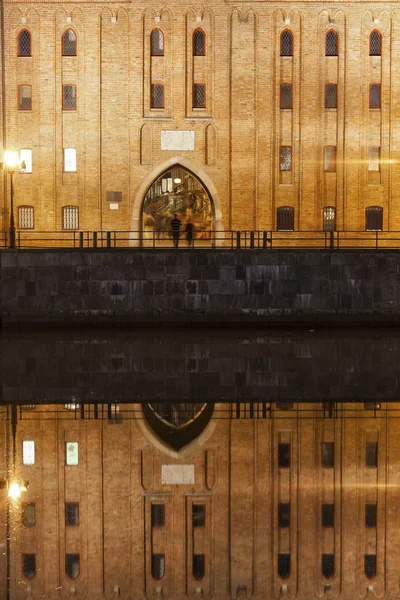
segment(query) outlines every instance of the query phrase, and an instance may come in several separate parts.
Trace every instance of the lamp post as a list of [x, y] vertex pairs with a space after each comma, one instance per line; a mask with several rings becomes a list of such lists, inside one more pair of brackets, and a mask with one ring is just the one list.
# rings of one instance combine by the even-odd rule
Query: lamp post
[[10, 174], [10, 181], [11, 185], [10, 192], [10, 210], [9, 233], [9, 248], [13, 249], [16, 247], [15, 242], [15, 232], [14, 209], [14, 174], [17, 170], [19, 171], [25, 167], [25, 163], [21, 161], [17, 152], [13, 151], [6, 151], [4, 154], [4, 159], [6, 167], [6, 171]]

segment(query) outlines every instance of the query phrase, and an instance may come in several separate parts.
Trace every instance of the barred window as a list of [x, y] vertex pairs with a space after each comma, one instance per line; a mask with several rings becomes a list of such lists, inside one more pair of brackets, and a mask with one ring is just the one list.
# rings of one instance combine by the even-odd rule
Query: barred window
[[65, 561], [65, 569], [66, 575], [72, 579], [76, 579], [79, 575], [80, 571], [80, 554], [66, 554]]
[[164, 108], [164, 85], [160, 84], [152, 84], [151, 87], [151, 108]]
[[382, 231], [383, 227], [383, 207], [373, 206], [375, 207], [368, 207], [366, 210], [366, 231]]
[[322, 573], [323, 577], [327, 579], [331, 578], [334, 574], [334, 555], [332, 554], [323, 554], [322, 557]]
[[280, 89], [280, 108], [283, 109], [292, 109], [292, 84], [281, 84]]
[[164, 56], [164, 34], [160, 29], [156, 28], [151, 33], [150, 39], [151, 51], [151, 56]]
[[365, 463], [366, 467], [370, 467], [375, 468], [378, 466], [378, 447], [377, 442], [367, 442], [366, 445]]
[[281, 33], [280, 44], [280, 55], [283, 56], [293, 56], [293, 36], [290, 30], [285, 30]]
[[325, 207], [323, 210], [323, 230], [326, 231], [335, 231], [336, 229], [336, 209], [333, 207]]
[[194, 83], [196, 84], [193, 84], [193, 108], [205, 108], [206, 106], [206, 88], [205, 84], [198, 83]]
[[369, 579], [373, 579], [376, 575], [376, 555], [375, 555], [368, 554], [364, 555], [364, 570], [365, 576]]
[[204, 527], [205, 525], [205, 505], [201, 505], [193, 504], [192, 507], [192, 521], [193, 527]]
[[76, 172], [77, 168], [76, 151], [76, 149], [72, 148], [65, 148], [63, 154], [63, 158], [64, 172]]
[[380, 108], [381, 106], [381, 86], [382, 85], [374, 83], [376, 84], [370, 84], [369, 89], [369, 107], [372, 108]]
[[165, 505], [163, 504], [152, 504], [151, 507], [151, 522], [152, 526], [163, 526], [165, 523]]
[[283, 579], [289, 577], [290, 573], [290, 554], [278, 554], [278, 575]]
[[278, 526], [282, 528], [285, 528], [290, 526], [290, 503], [279, 503], [278, 506]]
[[324, 171], [327, 172], [336, 172], [336, 146], [325, 146], [324, 149]]
[[277, 231], [294, 231], [294, 208], [286, 206], [287, 207], [281, 207], [277, 209]]
[[32, 89], [31, 85], [20, 85], [19, 87], [18, 96], [19, 100], [18, 101], [18, 106], [19, 110], [32, 110]]
[[29, 31], [25, 29], [19, 33], [18, 40], [18, 56], [24, 57], [29, 56], [31, 56], [31, 35]]
[[30, 206], [18, 206], [18, 229], [34, 229], [34, 207]]
[[79, 449], [78, 442], [66, 442], [65, 445], [65, 464], [69, 466], [77, 466], [79, 463]]
[[22, 554], [22, 568], [23, 574], [26, 578], [31, 579], [36, 575], [36, 555], [34, 554]]
[[368, 171], [380, 172], [380, 147], [369, 147], [368, 150]]
[[194, 579], [199, 580], [201, 580], [205, 575], [205, 555], [203, 554], [193, 554], [193, 575]]
[[63, 85], [63, 110], [76, 110], [77, 106], [77, 90], [76, 85]]
[[30, 149], [21, 149], [20, 152], [20, 162], [25, 164], [25, 168], [20, 170], [21, 173], [32, 173], [32, 150]]
[[62, 52], [63, 56], [76, 56], [77, 52], [77, 37], [75, 32], [71, 29], [67, 29], [62, 37]]
[[280, 149], [280, 171], [291, 171], [292, 165], [291, 166], [292, 158], [292, 150], [291, 146], [281, 146]]
[[328, 83], [330, 84], [325, 84], [325, 108], [337, 108], [337, 84], [336, 84]]
[[35, 442], [32, 440], [25, 440], [22, 442], [23, 446], [23, 465], [27, 465], [30, 466], [35, 464]]
[[377, 30], [373, 30], [370, 34], [369, 41], [369, 55], [372, 56], [381, 56], [381, 34]]
[[322, 527], [326, 528], [333, 527], [334, 527], [334, 504], [322, 504], [322, 509], [321, 513], [322, 519]]
[[199, 28], [194, 31], [193, 36], [193, 56], [206, 56], [206, 37], [205, 32]]
[[321, 452], [321, 459], [322, 467], [327, 468], [333, 468], [334, 466], [334, 442], [324, 442], [322, 443]]
[[152, 573], [152, 577], [157, 580], [161, 580], [165, 573], [165, 554], [152, 554], [151, 569]]
[[62, 208], [62, 229], [79, 229], [79, 208], [75, 206], [66, 206]]
[[291, 453], [290, 443], [279, 443], [278, 446], [278, 467], [285, 468], [291, 467], [290, 466], [291, 460], [290, 451]]
[[365, 527], [368, 528], [375, 528], [377, 524], [377, 505], [375, 504], [366, 504], [365, 507]]
[[65, 522], [66, 526], [78, 526], [79, 524], [79, 503], [65, 503]]
[[23, 503], [22, 508], [22, 521], [23, 525], [27, 527], [31, 527], [35, 526], [36, 518], [36, 516], [35, 503]]
[[332, 29], [327, 32], [326, 37], [326, 42], [325, 55], [328, 56], [337, 56], [338, 54], [338, 37], [337, 33], [333, 30]]

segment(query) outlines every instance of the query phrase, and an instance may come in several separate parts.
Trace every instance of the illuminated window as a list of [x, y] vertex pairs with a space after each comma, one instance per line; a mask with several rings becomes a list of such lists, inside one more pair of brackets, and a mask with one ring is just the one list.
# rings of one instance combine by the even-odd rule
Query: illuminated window
[[370, 84], [369, 89], [369, 107], [372, 108], [380, 108], [381, 106], [381, 85], [379, 84], [373, 83], [375, 84]]
[[277, 231], [294, 231], [294, 208], [290, 207], [281, 207], [277, 209]]
[[34, 207], [30, 206], [18, 206], [18, 229], [34, 229]]
[[20, 85], [18, 91], [18, 106], [19, 110], [32, 110], [32, 89], [31, 85]]
[[23, 443], [23, 465], [28, 465], [26, 466], [34, 465], [35, 461], [35, 442], [32, 440], [24, 440]]
[[368, 150], [368, 171], [380, 172], [380, 147], [369, 147]]
[[26, 578], [31, 579], [36, 575], [36, 555], [34, 554], [22, 554], [22, 567], [23, 573]]
[[366, 210], [366, 231], [382, 231], [383, 227], [383, 207], [373, 206], [375, 207], [368, 207]]
[[66, 575], [72, 579], [76, 579], [79, 575], [80, 571], [80, 554], [66, 554], [65, 563], [65, 569]]
[[193, 83], [193, 108], [205, 108], [206, 106], [206, 86], [203, 84], [199, 83], [195, 83], [194, 85]]
[[324, 149], [324, 171], [327, 172], [336, 172], [336, 147], [334, 146], [325, 146]]
[[164, 108], [164, 85], [160, 84], [152, 84], [151, 87], [151, 108]]
[[160, 29], [156, 28], [151, 33], [150, 41], [151, 49], [151, 56], [164, 56], [164, 34]]
[[377, 30], [373, 30], [370, 35], [369, 40], [369, 55], [372, 56], [381, 56], [381, 35]]
[[336, 209], [333, 207], [325, 207], [323, 210], [323, 230], [326, 231], [335, 231], [336, 227]]
[[290, 573], [290, 554], [278, 554], [278, 575], [283, 579], [289, 577]]
[[65, 503], [65, 524], [68, 526], [78, 526], [79, 524], [79, 503]]
[[77, 466], [79, 463], [79, 455], [78, 442], [66, 442], [66, 465], [73, 466]]
[[77, 52], [77, 37], [75, 33], [72, 29], [67, 29], [62, 37], [62, 52], [63, 56], [76, 56]]
[[152, 577], [157, 580], [161, 580], [165, 573], [165, 554], [152, 554], [152, 559], [151, 563], [152, 571]]
[[75, 206], [66, 206], [62, 208], [62, 228], [71, 230], [79, 228], [79, 208]]
[[76, 85], [63, 85], [63, 110], [76, 110], [77, 106], [77, 89]]
[[32, 173], [32, 150], [30, 149], [21, 149], [20, 152], [20, 161], [25, 163], [25, 168], [21, 169], [19, 173]]
[[331, 578], [334, 574], [334, 555], [332, 554], [323, 554], [322, 557], [322, 573], [323, 577], [327, 579]]
[[72, 148], [65, 148], [64, 151], [64, 171], [67, 172], [76, 172], [77, 168], [76, 153], [76, 149]]
[[283, 56], [293, 56], [293, 38], [292, 34], [289, 30], [285, 30], [281, 33], [280, 44], [280, 55]]
[[325, 85], [325, 108], [337, 108], [337, 84], [334, 84], [330, 83]]
[[321, 459], [322, 467], [327, 468], [333, 468], [334, 466], [334, 443], [332, 442], [324, 442], [322, 443], [321, 454]]
[[281, 146], [280, 149], [279, 163], [280, 167], [280, 171], [291, 171], [292, 165], [292, 150], [291, 146]]
[[292, 84], [281, 84], [280, 89], [280, 108], [283, 109], [291, 109], [292, 107]]
[[193, 34], [193, 55], [196, 56], [205, 56], [206, 52], [206, 37], [204, 31], [201, 29], [196, 29]]
[[31, 56], [31, 35], [29, 31], [25, 29], [19, 33], [18, 40], [18, 56], [22, 57]]
[[338, 37], [337, 33], [333, 30], [329, 30], [326, 35], [326, 42], [325, 55], [328, 56], [337, 56], [338, 54]]
[[33, 503], [23, 503], [22, 506], [22, 521], [23, 525], [27, 527], [31, 527], [35, 526], [36, 518], [36, 513], [35, 504]]

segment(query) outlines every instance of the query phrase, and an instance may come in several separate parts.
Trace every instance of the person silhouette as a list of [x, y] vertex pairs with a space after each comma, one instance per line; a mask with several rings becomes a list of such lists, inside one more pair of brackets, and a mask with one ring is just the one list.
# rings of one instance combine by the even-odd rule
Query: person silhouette
[[178, 217], [177, 213], [175, 213], [173, 218], [170, 223], [172, 234], [174, 246], [176, 248], [178, 247], [180, 235], [180, 231], [182, 223]]

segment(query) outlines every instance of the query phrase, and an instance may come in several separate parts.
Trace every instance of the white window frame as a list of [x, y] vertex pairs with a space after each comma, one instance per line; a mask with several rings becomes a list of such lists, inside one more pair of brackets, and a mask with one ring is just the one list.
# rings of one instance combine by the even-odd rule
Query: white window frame
[[22, 461], [24, 466], [31, 466], [35, 464], [35, 442], [32, 440], [23, 440], [22, 445], [22, 456], [23, 460]]
[[79, 466], [79, 443], [76, 441], [65, 442], [65, 464], [68, 466]]

